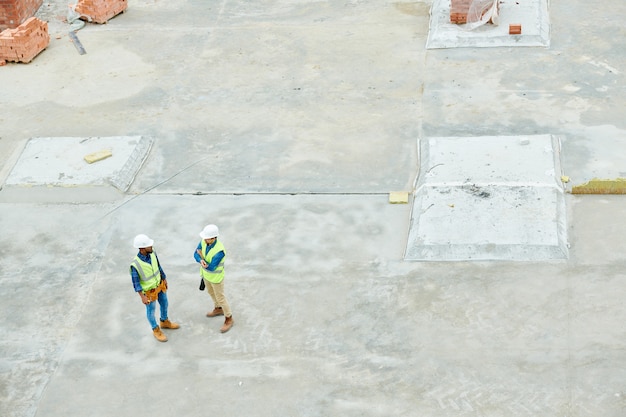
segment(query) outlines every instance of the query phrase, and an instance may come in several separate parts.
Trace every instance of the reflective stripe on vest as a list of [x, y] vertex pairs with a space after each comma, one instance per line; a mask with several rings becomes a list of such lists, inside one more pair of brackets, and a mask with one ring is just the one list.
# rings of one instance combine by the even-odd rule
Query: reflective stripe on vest
[[155, 253], [150, 254], [151, 263], [141, 260], [137, 255], [130, 266], [133, 267], [137, 270], [140, 280], [140, 284], [144, 292], [157, 287], [161, 281], [161, 277], [159, 265]]
[[[214, 271], [210, 271], [204, 268], [200, 267], [201, 271], [201, 276], [209, 282], [217, 284], [221, 282], [224, 278], [224, 271], [225, 255], [219, 264]], [[226, 252], [222, 243], [218, 240], [216, 240], [212, 248], [204, 255], [207, 249], [207, 245], [204, 239], [201, 242], [201, 250], [204, 259], [210, 266], [212, 258], [222, 250], [226, 256]]]

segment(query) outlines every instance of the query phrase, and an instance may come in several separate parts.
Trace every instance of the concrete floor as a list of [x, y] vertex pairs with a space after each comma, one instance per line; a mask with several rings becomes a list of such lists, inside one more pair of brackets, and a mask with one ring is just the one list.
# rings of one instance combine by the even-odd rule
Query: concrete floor
[[[145, 136], [155, 139], [147, 159], [126, 195], [112, 202], [54, 204], [38, 201], [0, 204], [0, 415], [10, 417], [139, 416], [504, 416], [621, 417], [626, 416], [626, 242], [624, 196], [566, 195], [569, 258], [546, 262], [404, 262], [411, 204], [388, 204], [389, 191], [411, 191], [419, 171], [418, 140], [431, 137], [525, 135], [556, 135], [562, 139], [561, 167], [572, 183], [626, 176], [624, 1], [609, 0], [592, 9], [583, 1], [550, 1], [550, 48], [462, 48], [426, 50], [431, 2], [198, 1], [131, 0], [128, 11], [103, 25], [88, 25], [77, 34], [87, 53], [81, 56], [69, 39], [63, 18], [66, 1], [45, 2], [39, 15], [50, 20], [51, 45], [31, 63], [0, 67], [0, 161], [3, 182], [25, 142], [31, 137], [86, 137]], [[164, 345], [154, 339], [128, 273], [134, 234], [151, 235], [170, 283], [170, 317], [182, 324]], [[212, 305], [198, 289], [198, 272], [192, 256], [203, 225], [216, 222], [229, 252], [226, 283], [236, 324], [229, 333], [219, 334], [221, 320], [204, 317]]]

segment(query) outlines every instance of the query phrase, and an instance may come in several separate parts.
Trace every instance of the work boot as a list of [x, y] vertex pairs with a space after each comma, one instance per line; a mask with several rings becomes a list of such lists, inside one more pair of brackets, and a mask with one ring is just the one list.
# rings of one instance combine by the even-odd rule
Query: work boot
[[213, 310], [213, 311], [207, 313], [206, 316], [209, 317], [214, 317], [224, 315], [222, 307], [215, 307]]
[[166, 342], [168, 340], [167, 338], [162, 332], [159, 326], [158, 326], [153, 329], [154, 338], [155, 337], [158, 341], [162, 342]]
[[161, 320], [160, 325], [161, 328], [166, 329], [177, 329], [181, 326], [180, 325], [174, 322], [172, 322], [168, 319], [164, 320], [166, 321]]
[[224, 325], [223, 325], [220, 330], [222, 334], [228, 331], [233, 326], [234, 322], [232, 316], [230, 317], [226, 317], [225, 320]]

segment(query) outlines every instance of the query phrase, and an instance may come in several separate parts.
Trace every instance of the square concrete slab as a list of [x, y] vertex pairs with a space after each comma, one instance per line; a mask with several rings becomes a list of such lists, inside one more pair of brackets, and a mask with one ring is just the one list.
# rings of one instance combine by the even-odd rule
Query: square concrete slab
[[[463, 25], [454, 24], [450, 22], [450, 10], [451, 4], [450, 0], [434, 0], [431, 10], [430, 25], [426, 48], [430, 49], [468, 47], [488, 47], [537, 46], [548, 47], [550, 42], [550, 29], [547, 0], [504, 0], [500, 2], [498, 25], [487, 24], [471, 30], [466, 29]], [[509, 24], [521, 24], [521, 35], [509, 35]]]
[[[41, 137], [28, 140], [18, 157], [0, 192], [0, 201], [21, 202], [81, 202], [104, 201], [119, 197], [128, 189], [148, 154], [152, 144], [152, 139], [139, 136], [116, 136], [114, 137]], [[107, 154], [106, 158], [93, 157]]]
[[534, 136], [455, 137], [429, 138], [420, 143], [421, 168], [414, 195], [410, 227], [405, 260], [455, 261], [464, 260], [546, 260], [567, 258], [566, 212], [560, 164], [560, 140], [550, 135], [532, 135]]

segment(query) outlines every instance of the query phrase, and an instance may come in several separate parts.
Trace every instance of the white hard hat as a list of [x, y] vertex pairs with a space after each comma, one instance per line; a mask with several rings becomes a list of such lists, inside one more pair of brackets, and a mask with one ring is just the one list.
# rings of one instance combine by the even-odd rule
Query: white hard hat
[[213, 224], [212, 224], [205, 226], [203, 230], [199, 234], [202, 239], [207, 239], [216, 237], [219, 235], [219, 231], [217, 226]]
[[154, 241], [144, 234], [138, 234], [134, 239], [134, 244], [133, 242], [134, 247], [139, 249], [144, 248], [150, 247], [153, 245]]

